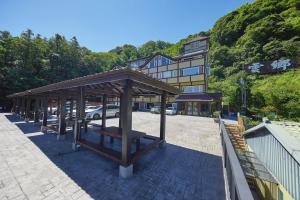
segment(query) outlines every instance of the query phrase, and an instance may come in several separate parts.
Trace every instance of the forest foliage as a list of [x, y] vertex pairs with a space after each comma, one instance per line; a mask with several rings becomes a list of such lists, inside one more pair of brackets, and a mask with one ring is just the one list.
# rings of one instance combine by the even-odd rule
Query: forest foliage
[[275, 112], [279, 118], [287, 118], [299, 121], [300, 113], [300, 96], [299, 92], [300, 84], [299, 78], [300, 70], [292, 70], [285, 73], [273, 75], [251, 75], [246, 73], [244, 69], [247, 64], [258, 61], [265, 61], [277, 59], [284, 57], [292, 58], [300, 61], [300, 2], [296, 0], [258, 0], [252, 3], [246, 4], [234, 11], [220, 18], [210, 30], [191, 35], [174, 44], [162, 41], [149, 41], [138, 47], [128, 44], [113, 49], [108, 52], [94, 52], [80, 45], [75, 37], [68, 40], [62, 35], [57, 34], [49, 38], [45, 38], [38, 34], [34, 34], [29, 28], [19, 36], [13, 36], [7, 31], [0, 31], [0, 104], [7, 102], [6, 95], [12, 93], [76, 77], [109, 70], [116, 65], [121, 65], [130, 60], [142, 57], [146, 57], [158, 52], [171, 56], [175, 56], [183, 53], [183, 44], [190, 39], [200, 35], [209, 36], [210, 47], [209, 56], [209, 64], [212, 69], [209, 80], [209, 92], [223, 92], [223, 101], [234, 111], [238, 111], [241, 104], [239, 78], [244, 77], [248, 84], [247, 96], [249, 112], [257, 116]]

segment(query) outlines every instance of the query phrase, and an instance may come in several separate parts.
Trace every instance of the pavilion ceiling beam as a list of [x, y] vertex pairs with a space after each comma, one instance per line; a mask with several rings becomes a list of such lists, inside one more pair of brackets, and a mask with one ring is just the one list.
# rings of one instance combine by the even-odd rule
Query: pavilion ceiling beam
[[[122, 69], [118, 70], [114, 70], [110, 71], [86, 76], [48, 85], [17, 93], [6, 96], [10, 98], [37, 95], [42, 93], [42, 95], [50, 95], [57, 94], [57, 92], [62, 91], [65, 96], [67, 91], [74, 91], [74, 89], [81, 87], [91, 86], [90, 88], [94, 88], [98, 85], [105, 84], [109, 83], [110, 89], [111, 91], [113, 87], [114, 92], [113, 96], [121, 93], [122, 89], [125, 85], [124, 82], [127, 80], [131, 80], [137, 85], [135, 86], [144, 90], [141, 91], [149, 91], [145, 93], [154, 93], [160, 95], [162, 94], [162, 91], [164, 91], [169, 95], [175, 95], [181, 92], [178, 89], [163, 82], [150, 77], [140, 72], [135, 71], [130, 69]], [[110, 91], [103, 90], [105, 91], [100, 91], [105, 93]], [[73, 96], [73, 94], [68, 94], [69, 96]], [[94, 89], [87, 89], [92, 90]]]
[[111, 88], [115, 88], [113, 89], [119, 93], [119, 94], [123, 93], [123, 90], [119, 88], [116, 84], [110, 83], [105, 84], [107, 85]]
[[133, 88], [136, 88], [152, 92], [158, 95], [160, 95], [164, 92], [160, 90], [152, 87], [145, 84], [134, 82], [133, 84]]

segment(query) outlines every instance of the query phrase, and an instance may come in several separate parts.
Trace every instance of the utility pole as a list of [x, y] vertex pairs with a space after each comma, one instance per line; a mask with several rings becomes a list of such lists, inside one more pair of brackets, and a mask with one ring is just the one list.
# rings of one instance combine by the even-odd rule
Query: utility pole
[[247, 107], [247, 85], [245, 80], [242, 76], [240, 79], [241, 89], [241, 99], [242, 103], [241, 108], [241, 114], [245, 116], [246, 115]]

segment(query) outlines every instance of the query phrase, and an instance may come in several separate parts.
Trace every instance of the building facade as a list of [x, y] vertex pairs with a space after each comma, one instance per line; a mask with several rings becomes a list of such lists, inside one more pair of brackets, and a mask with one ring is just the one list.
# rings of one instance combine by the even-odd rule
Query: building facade
[[300, 123], [292, 122], [277, 122], [273, 121], [269, 122], [263, 123], [246, 131], [245, 136], [247, 143], [251, 149], [263, 163], [265, 167], [269, 170], [278, 182], [278, 189], [275, 194], [277, 200], [300, 200]]
[[[177, 110], [179, 114], [210, 116], [214, 110], [220, 110], [221, 100], [221, 94], [213, 94], [207, 93], [209, 68], [208, 63], [208, 55], [209, 45], [207, 37], [198, 37], [184, 44], [184, 52], [182, 56], [170, 57], [159, 53], [150, 57], [134, 60], [127, 63], [128, 67], [139, 70], [152, 77], [179, 88], [183, 93], [175, 97], [169, 97], [168, 100], [169, 106], [177, 107]], [[159, 105], [160, 99], [156, 96], [142, 96], [134, 99], [134, 105], [136, 109], [143, 110], [148, 110], [155, 105]]]

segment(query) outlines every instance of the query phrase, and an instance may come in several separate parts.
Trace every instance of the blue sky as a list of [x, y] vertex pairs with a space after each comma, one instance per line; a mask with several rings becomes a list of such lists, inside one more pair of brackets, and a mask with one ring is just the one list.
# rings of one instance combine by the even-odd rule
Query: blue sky
[[23, 31], [29, 28], [45, 37], [50, 37], [57, 33], [64, 35], [68, 39], [75, 35], [80, 44], [94, 51], [107, 51], [115, 47], [125, 44], [132, 44], [138, 46], [149, 40], [162, 40], [174, 43], [183, 38], [189, 35], [210, 29], [218, 18], [248, 2], [252, 2], [254, 0], [146, 0], [53, 0], [0, 0], [0, 30], [6, 30], [14, 35], [18, 35]]

